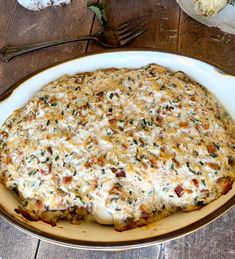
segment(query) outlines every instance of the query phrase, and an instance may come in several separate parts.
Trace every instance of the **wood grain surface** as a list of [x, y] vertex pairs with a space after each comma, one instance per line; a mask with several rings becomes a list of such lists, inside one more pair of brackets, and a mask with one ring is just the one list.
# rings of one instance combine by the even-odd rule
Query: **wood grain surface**
[[[182, 12], [174, 0], [150, 0], [146, 1], [138, 0], [108, 0], [107, 15], [110, 23], [117, 24], [136, 16], [145, 14], [148, 19], [149, 29], [144, 35], [128, 44], [126, 47], [147, 47], [169, 51], [173, 51], [198, 57], [221, 66], [231, 73], [235, 74], [235, 36], [224, 33], [215, 28], [209, 28], [192, 19]], [[27, 235], [0, 219], [0, 259], [37, 258], [114, 258], [157, 258], [161, 259], [202, 258], [225, 259], [235, 258], [235, 233], [234, 229], [235, 215], [235, 209], [232, 209], [214, 222], [187, 236], [179, 239], [150, 247], [118, 252], [98, 252], [77, 250], [58, 246], [38, 240]], [[87, 34], [97, 31], [100, 27], [99, 23], [94, 16], [86, 7], [88, 1], [82, 0], [73, 0], [71, 5], [60, 8], [53, 8], [38, 12], [28, 11], [17, 4], [16, 0], [0, 0], [0, 48], [6, 45], [28, 44], [71, 36]], [[8, 63], [0, 63], [0, 95], [19, 80], [30, 74], [54, 64], [80, 55], [84, 53], [104, 49], [93, 42], [77, 42], [49, 48], [21, 56]], [[98, 0], [88, 2], [99, 2]]]

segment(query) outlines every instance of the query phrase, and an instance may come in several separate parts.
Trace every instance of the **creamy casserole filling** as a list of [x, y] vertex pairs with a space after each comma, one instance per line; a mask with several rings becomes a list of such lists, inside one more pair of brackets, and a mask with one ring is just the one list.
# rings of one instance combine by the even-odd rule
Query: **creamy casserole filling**
[[120, 231], [144, 225], [170, 214], [179, 209], [186, 211], [196, 209], [214, 200], [231, 189], [234, 178], [235, 143], [234, 138], [234, 123], [212, 94], [200, 85], [192, 81], [182, 72], [171, 73], [162, 67], [152, 64], [139, 69], [110, 69], [64, 77], [47, 85], [34, 96], [25, 107], [14, 112], [0, 128], [0, 174], [2, 182], [9, 188], [14, 189], [18, 194], [21, 200], [20, 212], [27, 218], [33, 220], [41, 220], [54, 224], [60, 219], [77, 220], [91, 218], [102, 224], [113, 224], [116, 230]]

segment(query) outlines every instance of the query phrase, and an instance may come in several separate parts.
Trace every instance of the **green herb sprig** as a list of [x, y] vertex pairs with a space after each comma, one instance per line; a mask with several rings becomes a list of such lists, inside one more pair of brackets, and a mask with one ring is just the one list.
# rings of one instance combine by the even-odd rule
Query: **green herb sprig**
[[87, 4], [88, 9], [89, 9], [93, 12], [94, 12], [96, 16], [99, 20], [102, 26], [105, 27], [107, 24], [107, 22], [105, 10], [107, 5], [106, 2], [102, 2], [104, 3], [93, 3]]

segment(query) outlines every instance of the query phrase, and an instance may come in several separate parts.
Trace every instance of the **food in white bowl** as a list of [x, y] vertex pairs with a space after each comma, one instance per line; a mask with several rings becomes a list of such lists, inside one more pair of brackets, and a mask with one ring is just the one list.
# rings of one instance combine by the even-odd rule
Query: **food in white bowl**
[[194, 5], [195, 11], [196, 11], [198, 15], [207, 16], [215, 15], [216, 14], [221, 10], [228, 4], [228, 0], [194, 0]]
[[[221, 30], [227, 33], [234, 34], [235, 34], [235, 14], [234, 16], [235, 6], [234, 8], [235, 1], [233, 0], [229, 1], [229, 4], [227, 4], [224, 9], [223, 7], [219, 12], [218, 9], [215, 13], [215, 9], [213, 9], [212, 13], [210, 7], [208, 10], [206, 6], [204, 6], [204, 10], [202, 10], [198, 7], [196, 7], [198, 9], [197, 13], [195, 9], [195, 3], [194, 0], [177, 0], [177, 2], [180, 6], [182, 10], [194, 19], [210, 27], [217, 27]], [[211, 12], [212, 15], [211, 15], [206, 16], [202, 14], [210, 13]]]
[[71, 0], [49, 0], [51, 1], [45, 0], [17, 0], [19, 3], [21, 5], [27, 9], [34, 11], [39, 11], [48, 7], [52, 6], [56, 6], [64, 4], [70, 4], [71, 2]]
[[139, 69], [110, 69], [64, 77], [47, 85], [32, 98], [27, 105], [13, 113], [1, 127], [0, 173], [2, 181], [8, 188], [15, 189], [22, 201], [19, 210], [27, 219], [44, 221], [54, 225], [60, 218], [76, 222], [81, 219], [94, 220], [101, 224], [112, 224], [116, 230], [121, 231], [145, 225], [179, 210], [188, 211], [197, 209], [213, 201], [230, 190], [234, 180], [234, 145], [234, 122], [211, 93], [181, 72], [172, 73], [157, 65], [148, 65]]

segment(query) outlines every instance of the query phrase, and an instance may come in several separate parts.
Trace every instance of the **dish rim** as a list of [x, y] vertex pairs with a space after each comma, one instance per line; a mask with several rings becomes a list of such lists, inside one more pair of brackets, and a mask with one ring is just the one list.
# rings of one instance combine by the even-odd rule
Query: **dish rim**
[[[0, 216], [6, 220], [9, 223], [18, 229], [34, 237], [39, 238], [45, 241], [64, 246], [78, 249], [95, 250], [102, 250], [111, 251], [124, 250], [144, 247], [176, 239], [189, 234], [205, 226], [222, 215], [234, 206], [235, 202], [235, 196], [234, 196], [228, 200], [228, 201], [208, 215], [197, 221], [191, 224], [177, 230], [168, 233], [153, 237], [127, 241], [98, 242], [64, 238], [57, 235], [50, 234], [32, 227], [18, 220], [12, 215], [6, 212], [0, 203]], [[71, 61], [85, 57], [100, 54], [123, 52], [132, 52], [137, 51], [156, 52], [181, 56], [193, 59], [207, 64], [213, 67], [218, 72], [226, 76], [234, 76], [233, 74], [229, 73], [223, 68], [219, 66], [201, 58], [196, 58], [192, 56], [183, 54], [176, 52], [166, 51], [150, 48], [121, 48], [123, 49], [101, 50], [82, 54], [77, 57], [53, 64], [30, 74], [15, 83], [0, 95], [0, 102], [8, 99], [16, 88], [29, 79], [36, 75], [52, 68]]]
[[235, 76], [235, 73], [231, 73], [229, 72], [223, 67], [217, 64], [200, 57], [201, 58], [192, 56], [194, 55], [187, 54], [183, 54], [179, 52], [175, 51], [167, 51], [160, 49], [156, 48], [141, 47], [137, 48], [122, 48], [99, 50], [94, 51], [86, 53], [80, 54], [75, 59], [75, 57], [67, 59], [63, 61], [53, 63], [53, 64], [46, 66], [31, 73], [19, 80], [7, 89], [0, 94], [0, 102], [1, 102], [7, 99], [12, 93], [16, 88], [29, 79], [36, 75], [49, 69], [60, 65], [77, 59], [98, 54], [112, 53], [121, 52], [129, 52], [140, 51], [145, 52], [143, 51], [152, 52], [156, 52], [175, 55], [193, 59], [202, 62], [215, 68], [215, 70], [219, 73], [223, 74], [223, 76]]

